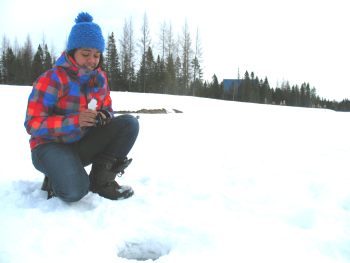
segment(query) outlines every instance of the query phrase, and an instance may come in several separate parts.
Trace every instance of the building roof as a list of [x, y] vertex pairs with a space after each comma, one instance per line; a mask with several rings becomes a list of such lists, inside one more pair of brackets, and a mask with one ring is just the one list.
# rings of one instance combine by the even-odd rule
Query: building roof
[[224, 91], [228, 91], [233, 89], [231, 88], [237, 87], [241, 84], [242, 80], [240, 79], [223, 79], [223, 83]]

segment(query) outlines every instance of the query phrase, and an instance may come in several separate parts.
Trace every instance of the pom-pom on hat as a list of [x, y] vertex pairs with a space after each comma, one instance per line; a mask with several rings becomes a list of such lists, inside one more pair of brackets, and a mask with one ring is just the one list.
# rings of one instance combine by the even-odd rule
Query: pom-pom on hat
[[100, 26], [93, 22], [93, 17], [89, 14], [85, 12], [80, 12], [75, 20], [76, 24], [72, 28], [68, 40], [67, 47], [67, 51], [69, 51], [78, 48], [97, 48], [102, 54], [105, 48], [105, 43]]

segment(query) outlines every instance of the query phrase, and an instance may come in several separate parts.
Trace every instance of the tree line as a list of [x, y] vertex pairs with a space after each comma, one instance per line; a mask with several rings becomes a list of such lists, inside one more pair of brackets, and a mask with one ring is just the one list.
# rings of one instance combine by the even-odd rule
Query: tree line
[[42, 73], [46, 70], [52, 68], [55, 58], [52, 57], [50, 52], [49, 52], [47, 44], [40, 44], [34, 54], [32, 42], [30, 36], [28, 35], [24, 45], [21, 48], [17, 45], [14, 47], [11, 46], [9, 41], [4, 35], [2, 42], [0, 58], [0, 83], [4, 84], [17, 85], [32, 85], [33, 81]]
[[[238, 84], [228, 88], [224, 88], [224, 81], [220, 82], [214, 73], [211, 80], [204, 80], [202, 68], [202, 52], [198, 28], [193, 41], [186, 21], [180, 34], [176, 36], [173, 31], [171, 23], [162, 23], [160, 27], [159, 39], [156, 45], [152, 45], [150, 30], [148, 23], [147, 15], [145, 13], [139, 35], [140, 39], [135, 39], [133, 23], [131, 18], [125, 21], [121, 36], [118, 43], [113, 31], [107, 36], [106, 51], [103, 55], [103, 68], [107, 73], [110, 87], [112, 91], [122, 91], [184, 95], [247, 102], [305, 107], [315, 107], [326, 108], [341, 111], [350, 111], [350, 102], [347, 98], [340, 102], [327, 100], [318, 96], [315, 88], [306, 83], [290, 86], [289, 82], [283, 82], [280, 87], [271, 88], [267, 77], [260, 79], [252, 72], [250, 74], [246, 71], [243, 78], [238, 77]], [[56, 58], [53, 52], [49, 52], [48, 47], [44, 40], [37, 48], [35, 52], [29, 35], [22, 47], [11, 45], [9, 40], [4, 35], [2, 41], [0, 63], [0, 83], [15, 85], [31, 85], [40, 74], [49, 69], [54, 65]]]
[[245, 102], [280, 105], [303, 107], [324, 108], [332, 109], [338, 111], [350, 111], [350, 102], [347, 98], [340, 102], [332, 101], [318, 97], [315, 87], [311, 88], [309, 83], [303, 83], [300, 85], [290, 85], [288, 81], [282, 82], [282, 84], [274, 89], [270, 87], [267, 77], [263, 80], [254, 76], [254, 71], [250, 74], [246, 71], [243, 79], [239, 79], [234, 84], [224, 91], [224, 98], [231, 100]]

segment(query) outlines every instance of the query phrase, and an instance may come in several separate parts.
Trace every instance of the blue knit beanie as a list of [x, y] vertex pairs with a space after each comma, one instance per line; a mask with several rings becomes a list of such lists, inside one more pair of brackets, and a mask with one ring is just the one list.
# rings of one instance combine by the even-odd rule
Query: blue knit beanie
[[105, 47], [105, 43], [104, 38], [102, 34], [101, 28], [97, 24], [92, 22], [94, 18], [89, 14], [84, 12], [80, 12], [75, 20], [76, 24], [72, 28], [68, 40], [67, 47], [67, 51], [69, 51], [78, 48], [94, 48], [98, 50], [103, 54]]

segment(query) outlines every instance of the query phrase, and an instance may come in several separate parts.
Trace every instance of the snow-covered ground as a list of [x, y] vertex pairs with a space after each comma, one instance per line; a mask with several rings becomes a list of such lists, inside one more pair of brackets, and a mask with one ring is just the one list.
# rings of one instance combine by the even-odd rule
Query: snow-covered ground
[[0, 263], [37, 262], [101, 262], [106, 263], [153, 259], [157, 262], [267, 262], [271, 263], [304, 262], [350, 262], [350, 180], [349, 167], [350, 145], [350, 113], [338, 113], [327, 110], [261, 105], [186, 97], [149, 94], [121, 93], [111, 93], [115, 110], [130, 110], [166, 108], [180, 110], [184, 113], [154, 114], [140, 114], [140, 132], [139, 137], [130, 155], [135, 160], [118, 183], [132, 185], [136, 195], [125, 201], [111, 201], [90, 193], [79, 202], [68, 204], [54, 198], [46, 201], [46, 194], [40, 190], [43, 176], [32, 166], [27, 134], [23, 126], [27, 100], [31, 87], [9, 86], [1, 85], [0, 90], [1, 98], [0, 109], [2, 116], [0, 133], [1, 139], [0, 192]]

